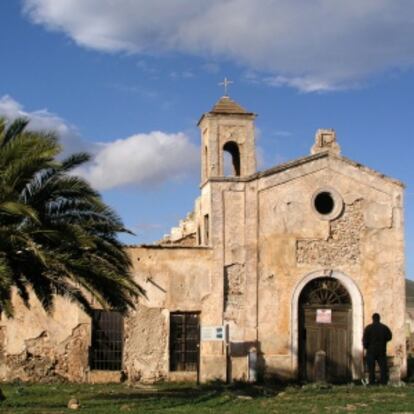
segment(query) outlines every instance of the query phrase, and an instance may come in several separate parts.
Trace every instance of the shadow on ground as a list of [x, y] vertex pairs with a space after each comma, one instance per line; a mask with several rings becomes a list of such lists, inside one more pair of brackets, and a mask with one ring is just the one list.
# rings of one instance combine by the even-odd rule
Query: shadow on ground
[[154, 386], [131, 386], [126, 391], [118, 392], [114, 391], [100, 394], [95, 396], [96, 399], [105, 400], [127, 400], [129, 401], [151, 399], [180, 400], [182, 402], [189, 400], [193, 403], [203, 403], [211, 399], [215, 399], [221, 396], [225, 396], [229, 399], [250, 399], [275, 396], [286, 388], [286, 385], [273, 384], [259, 385], [240, 383], [236, 383], [229, 385], [221, 383], [212, 383], [200, 385], [178, 385], [172, 388], [170, 384], [164, 388], [162, 384]]

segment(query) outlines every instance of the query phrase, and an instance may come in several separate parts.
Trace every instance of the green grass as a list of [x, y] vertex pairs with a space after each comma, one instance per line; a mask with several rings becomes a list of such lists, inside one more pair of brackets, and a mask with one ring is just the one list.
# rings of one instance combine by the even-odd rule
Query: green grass
[[241, 414], [272, 413], [292, 414], [315, 413], [414, 413], [414, 385], [410, 384], [402, 388], [385, 387], [339, 386], [327, 387], [312, 385], [301, 387], [297, 386], [281, 387], [259, 386], [227, 386], [214, 384], [197, 387], [191, 384], [163, 384], [152, 387], [130, 387], [120, 384], [91, 385], [85, 384], [52, 384], [48, 385], [4, 384], [0, 386], [8, 399], [0, 403], [0, 413], [33, 414], [55, 414], [77, 412], [66, 408], [67, 403], [72, 396], [79, 399], [81, 404], [80, 413], [100, 413], [104, 414], [121, 413], [233, 413]]

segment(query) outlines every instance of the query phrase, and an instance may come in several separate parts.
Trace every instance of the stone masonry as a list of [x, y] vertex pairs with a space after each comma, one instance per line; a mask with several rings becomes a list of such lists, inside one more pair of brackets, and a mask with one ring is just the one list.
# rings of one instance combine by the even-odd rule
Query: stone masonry
[[[201, 141], [201, 174], [200, 195], [195, 201], [194, 210], [160, 241], [152, 245], [128, 247], [136, 280], [147, 293], [123, 320], [122, 369], [117, 372], [90, 370], [91, 319], [65, 299], [59, 298], [53, 315], [47, 315], [33, 297], [29, 310], [16, 298], [16, 318], [10, 320], [2, 316], [0, 320], [0, 380], [93, 382], [126, 380], [132, 383], [165, 380], [224, 380], [229, 379], [249, 381], [254, 379], [253, 373], [283, 379], [296, 379], [306, 374], [303, 352], [307, 345], [301, 320], [304, 311], [301, 294], [311, 281], [322, 278], [334, 278], [348, 293], [351, 300], [346, 328], [348, 341], [343, 348], [349, 363], [349, 379], [361, 379], [363, 372], [361, 339], [364, 326], [369, 323], [373, 312], [382, 313], [384, 322], [393, 330], [393, 339], [387, 347], [398, 377], [404, 377], [406, 370], [406, 352], [403, 184], [342, 156], [335, 130], [325, 129], [317, 131], [310, 155], [258, 172], [256, 166], [254, 121], [256, 116], [225, 95], [199, 121]], [[228, 347], [221, 341], [204, 340], [197, 344], [197, 358], [185, 366], [187, 355], [180, 347], [181, 368], [175, 369], [171, 363], [173, 340], [184, 341], [188, 331], [173, 332], [171, 319], [175, 315], [198, 317], [201, 327], [225, 326], [229, 333]], [[226, 153], [232, 164], [226, 165]]]

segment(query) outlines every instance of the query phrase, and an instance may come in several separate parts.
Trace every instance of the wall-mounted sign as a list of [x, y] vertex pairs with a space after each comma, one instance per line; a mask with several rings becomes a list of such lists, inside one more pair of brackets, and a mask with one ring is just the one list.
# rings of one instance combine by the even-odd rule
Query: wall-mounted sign
[[316, 322], [319, 323], [325, 323], [327, 324], [332, 323], [332, 310], [330, 309], [317, 309], [316, 312]]
[[204, 326], [202, 327], [201, 328], [201, 340], [204, 341], [224, 341], [225, 339], [225, 326]]

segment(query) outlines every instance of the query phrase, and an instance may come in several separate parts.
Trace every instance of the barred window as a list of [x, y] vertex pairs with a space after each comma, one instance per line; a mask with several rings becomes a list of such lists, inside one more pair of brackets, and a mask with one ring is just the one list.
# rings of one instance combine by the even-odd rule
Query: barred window
[[90, 353], [90, 365], [91, 369], [100, 370], [122, 370], [123, 339], [123, 316], [118, 312], [113, 311], [95, 310], [92, 316], [92, 337]]
[[170, 314], [170, 371], [196, 371], [198, 362], [199, 350], [199, 314], [194, 312], [179, 312]]

